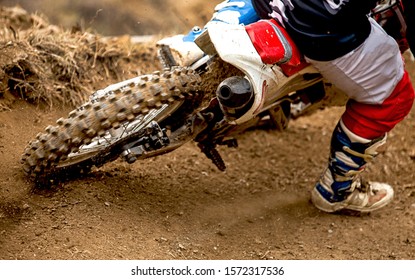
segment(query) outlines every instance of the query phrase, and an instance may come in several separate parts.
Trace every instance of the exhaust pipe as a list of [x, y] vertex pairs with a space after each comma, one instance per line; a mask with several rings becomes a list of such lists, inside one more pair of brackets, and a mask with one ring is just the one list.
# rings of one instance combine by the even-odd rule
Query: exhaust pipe
[[246, 113], [251, 107], [253, 103], [254, 99], [254, 95], [251, 83], [245, 78], [240, 76], [234, 76], [228, 78], [221, 82], [217, 89], [216, 94], [221, 108], [227, 120], [233, 120], [237, 119]]

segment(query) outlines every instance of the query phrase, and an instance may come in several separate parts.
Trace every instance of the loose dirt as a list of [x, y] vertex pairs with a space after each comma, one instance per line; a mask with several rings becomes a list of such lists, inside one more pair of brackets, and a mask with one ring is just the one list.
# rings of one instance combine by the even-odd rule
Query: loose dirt
[[[415, 197], [414, 166], [415, 154], [414, 111], [390, 133], [386, 152], [367, 168], [367, 178], [388, 182], [394, 186], [396, 197], [390, 205], [369, 215], [353, 216], [326, 214], [316, 209], [309, 201], [310, 191], [326, 163], [331, 132], [344, 108], [334, 108], [323, 110], [311, 116], [291, 121], [285, 132], [259, 129], [246, 132], [239, 140], [239, 147], [235, 149], [225, 148], [220, 149], [227, 166], [226, 172], [219, 172], [192, 142], [171, 153], [131, 165], [121, 161], [111, 163], [83, 178], [63, 183], [53, 189], [36, 189], [24, 174], [19, 161], [25, 146], [36, 134], [73, 109], [71, 103], [39, 103], [27, 98], [28, 91], [23, 96], [4, 87], [11, 72], [3, 71], [0, 124], [0, 259], [95, 259], [336, 259], [415, 259]], [[133, 58], [126, 60], [122, 54], [116, 61], [127, 69], [122, 77], [153, 70], [160, 66], [151, 63], [153, 49], [147, 45], [142, 49], [132, 50]], [[78, 81], [86, 88], [93, 87], [97, 89], [120, 78], [119, 74], [102, 75], [102, 79]], [[408, 70], [414, 75], [414, 65], [408, 62]], [[115, 62], [102, 59], [103, 65]], [[18, 39], [11, 39], [13, 45]]]

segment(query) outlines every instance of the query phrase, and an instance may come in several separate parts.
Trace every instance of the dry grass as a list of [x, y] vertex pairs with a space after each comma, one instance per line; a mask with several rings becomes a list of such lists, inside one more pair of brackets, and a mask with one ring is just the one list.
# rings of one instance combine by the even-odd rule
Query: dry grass
[[72, 30], [64, 30], [48, 23], [47, 19], [41, 15], [28, 13], [19, 7], [0, 8], [0, 103], [4, 109], [7, 99], [20, 98], [36, 104], [46, 104], [50, 106], [60, 104], [73, 106], [81, 104], [98, 87], [134, 76], [140, 73], [138, 65], [155, 63], [155, 55], [151, 46], [131, 44], [128, 36], [108, 40], [99, 35], [84, 31], [79, 28], [72, 28]]

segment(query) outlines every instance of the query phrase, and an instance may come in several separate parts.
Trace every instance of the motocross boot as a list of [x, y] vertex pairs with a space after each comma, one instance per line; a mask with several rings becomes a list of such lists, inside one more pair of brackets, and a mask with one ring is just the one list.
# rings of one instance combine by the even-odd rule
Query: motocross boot
[[188, 34], [184, 35], [183, 34], [165, 38], [157, 42], [158, 47], [167, 46], [169, 47], [177, 64], [183, 66], [189, 66], [204, 55], [203, 51], [193, 42], [206, 28], [211, 23], [217, 21], [233, 24], [250, 24], [260, 19], [252, 5], [251, 0], [227, 0], [215, 6], [215, 12], [209, 22], [202, 28], [195, 26]]
[[321, 176], [315, 187], [312, 189], [311, 199], [314, 205], [320, 210], [331, 213], [343, 210], [349, 210], [364, 213], [379, 209], [387, 204], [392, 200], [394, 192], [391, 186], [384, 183], [362, 181], [360, 174], [364, 169], [367, 163], [377, 156], [380, 148], [386, 143], [386, 133], [384, 136], [374, 140], [368, 140], [358, 136], [346, 128], [341, 120], [332, 134], [331, 147], [328, 166]]

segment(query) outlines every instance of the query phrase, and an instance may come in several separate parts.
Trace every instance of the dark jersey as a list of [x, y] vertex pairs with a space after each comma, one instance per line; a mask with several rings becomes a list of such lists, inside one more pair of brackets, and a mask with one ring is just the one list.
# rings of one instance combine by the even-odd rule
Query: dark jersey
[[367, 15], [376, 4], [377, 0], [252, 0], [253, 5], [260, 16], [264, 18], [274, 18], [284, 25], [287, 30], [302, 52], [310, 58], [318, 60], [331, 60], [339, 57], [351, 51], [363, 43], [370, 33], [371, 27]]
[[402, 0], [403, 5], [404, 7], [404, 11], [406, 19], [407, 29], [407, 34], [406, 36], [411, 50], [414, 55], [415, 55], [415, 0]]

